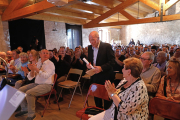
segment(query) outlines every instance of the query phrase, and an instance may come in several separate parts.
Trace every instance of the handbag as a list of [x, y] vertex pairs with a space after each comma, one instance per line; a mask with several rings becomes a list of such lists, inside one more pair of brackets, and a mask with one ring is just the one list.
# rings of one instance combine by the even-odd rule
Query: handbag
[[99, 108], [88, 108], [85, 110], [85, 114], [95, 115], [100, 113], [104, 111], [105, 110], [103, 110]]
[[10, 83], [10, 79], [9, 81], [5, 76], [5, 79], [4, 77], [0, 83], [0, 90], [2, 90], [5, 85]]

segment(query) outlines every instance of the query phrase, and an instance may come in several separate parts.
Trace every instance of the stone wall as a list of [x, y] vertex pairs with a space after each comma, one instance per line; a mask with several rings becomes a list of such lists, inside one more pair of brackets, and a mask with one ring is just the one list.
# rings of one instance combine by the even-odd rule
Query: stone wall
[[[57, 48], [59, 51], [60, 46], [66, 46], [67, 42], [67, 38], [66, 33], [65, 23], [58, 22], [44, 21], [45, 36], [46, 48], [46, 49], [51, 50], [49, 49]], [[55, 27], [57, 31], [53, 31], [54, 28], [55, 30]]]
[[10, 50], [10, 42], [9, 33], [8, 22], [2, 22], [1, 19], [1, 15], [0, 17], [0, 51], [5, 51], [5, 52], [9, 50]]
[[[46, 44], [46, 48], [49, 50], [55, 48], [59, 49], [60, 46], [67, 46], [67, 39], [66, 32], [65, 23], [57, 22], [56, 23], [49, 21], [44, 21], [45, 36]], [[107, 33], [108, 35], [108, 32], [111, 34], [109, 38], [108, 40], [108, 38], [103, 36], [103, 40], [101, 40], [109, 43], [113, 41], [111, 40], [118, 40], [118, 35], [120, 31], [119, 29], [100, 28], [94, 28], [84, 29], [83, 27], [82, 32], [82, 46], [84, 47], [88, 47], [86, 46], [90, 45], [89, 40], [89, 33], [92, 31], [98, 31], [102, 30], [106, 36]], [[57, 31], [53, 31], [53, 29], [55, 29], [56, 27]]]
[[178, 20], [176, 21], [163, 22], [157, 23], [149, 23], [145, 24], [133, 25], [124, 26], [122, 29], [123, 33], [127, 33], [126, 34], [122, 34], [122, 36], [121, 38], [124, 44], [127, 45], [132, 37], [135, 41], [140, 40], [141, 43], [148, 44], [161, 44], [165, 43], [170, 44], [180, 44], [180, 33], [179, 35], [180, 27], [180, 20]]
[[[137, 40], [140, 40], [141, 43], [146, 44], [165, 44], [163, 43], [172, 44], [179, 44], [180, 46], [180, 33], [179, 35], [180, 27], [180, 20], [177, 20], [175, 21], [159, 22], [155, 23], [151, 23], [132, 25], [122, 26], [120, 38], [121, 39], [123, 44], [127, 45], [129, 42], [132, 37], [137, 43]], [[179, 2], [171, 8], [166, 12], [168, 15], [175, 14], [175, 13], [178, 14], [180, 13], [180, 2]]]

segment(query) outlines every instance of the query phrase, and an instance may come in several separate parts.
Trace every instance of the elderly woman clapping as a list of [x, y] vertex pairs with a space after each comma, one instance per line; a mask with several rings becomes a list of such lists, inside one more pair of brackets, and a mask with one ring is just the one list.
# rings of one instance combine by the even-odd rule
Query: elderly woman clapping
[[132, 57], [125, 60], [124, 61], [124, 67], [122, 71], [123, 72], [123, 76], [125, 79], [120, 82], [116, 88], [108, 79], [105, 83], [105, 87], [110, 97], [113, 101], [113, 102], [110, 108], [107, 110], [90, 118], [90, 120], [128, 120], [128, 119], [132, 120], [134, 119], [135, 120], [148, 119], [148, 99], [147, 89], [144, 82], [143, 81], [140, 77], [141, 71], [142, 73], [143, 66], [140, 60]]

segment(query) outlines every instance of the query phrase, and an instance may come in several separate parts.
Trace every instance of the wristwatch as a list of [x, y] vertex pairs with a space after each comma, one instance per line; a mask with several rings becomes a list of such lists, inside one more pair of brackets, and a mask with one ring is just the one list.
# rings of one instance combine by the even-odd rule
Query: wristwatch
[[116, 93], [113, 93], [109, 96], [113, 97]]

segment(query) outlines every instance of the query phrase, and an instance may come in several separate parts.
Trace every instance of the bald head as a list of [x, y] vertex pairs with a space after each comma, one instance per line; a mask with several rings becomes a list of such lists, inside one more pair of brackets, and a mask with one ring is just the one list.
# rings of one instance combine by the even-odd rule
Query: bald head
[[97, 31], [92, 31], [89, 35], [89, 41], [93, 47], [97, 48], [99, 44], [100, 40], [99, 42], [99, 35]]
[[12, 56], [12, 51], [7, 51], [7, 54], [6, 52], [8, 60], [11, 60]]
[[0, 52], [0, 57], [3, 57], [1, 58], [6, 59], [6, 53], [4, 52]]

